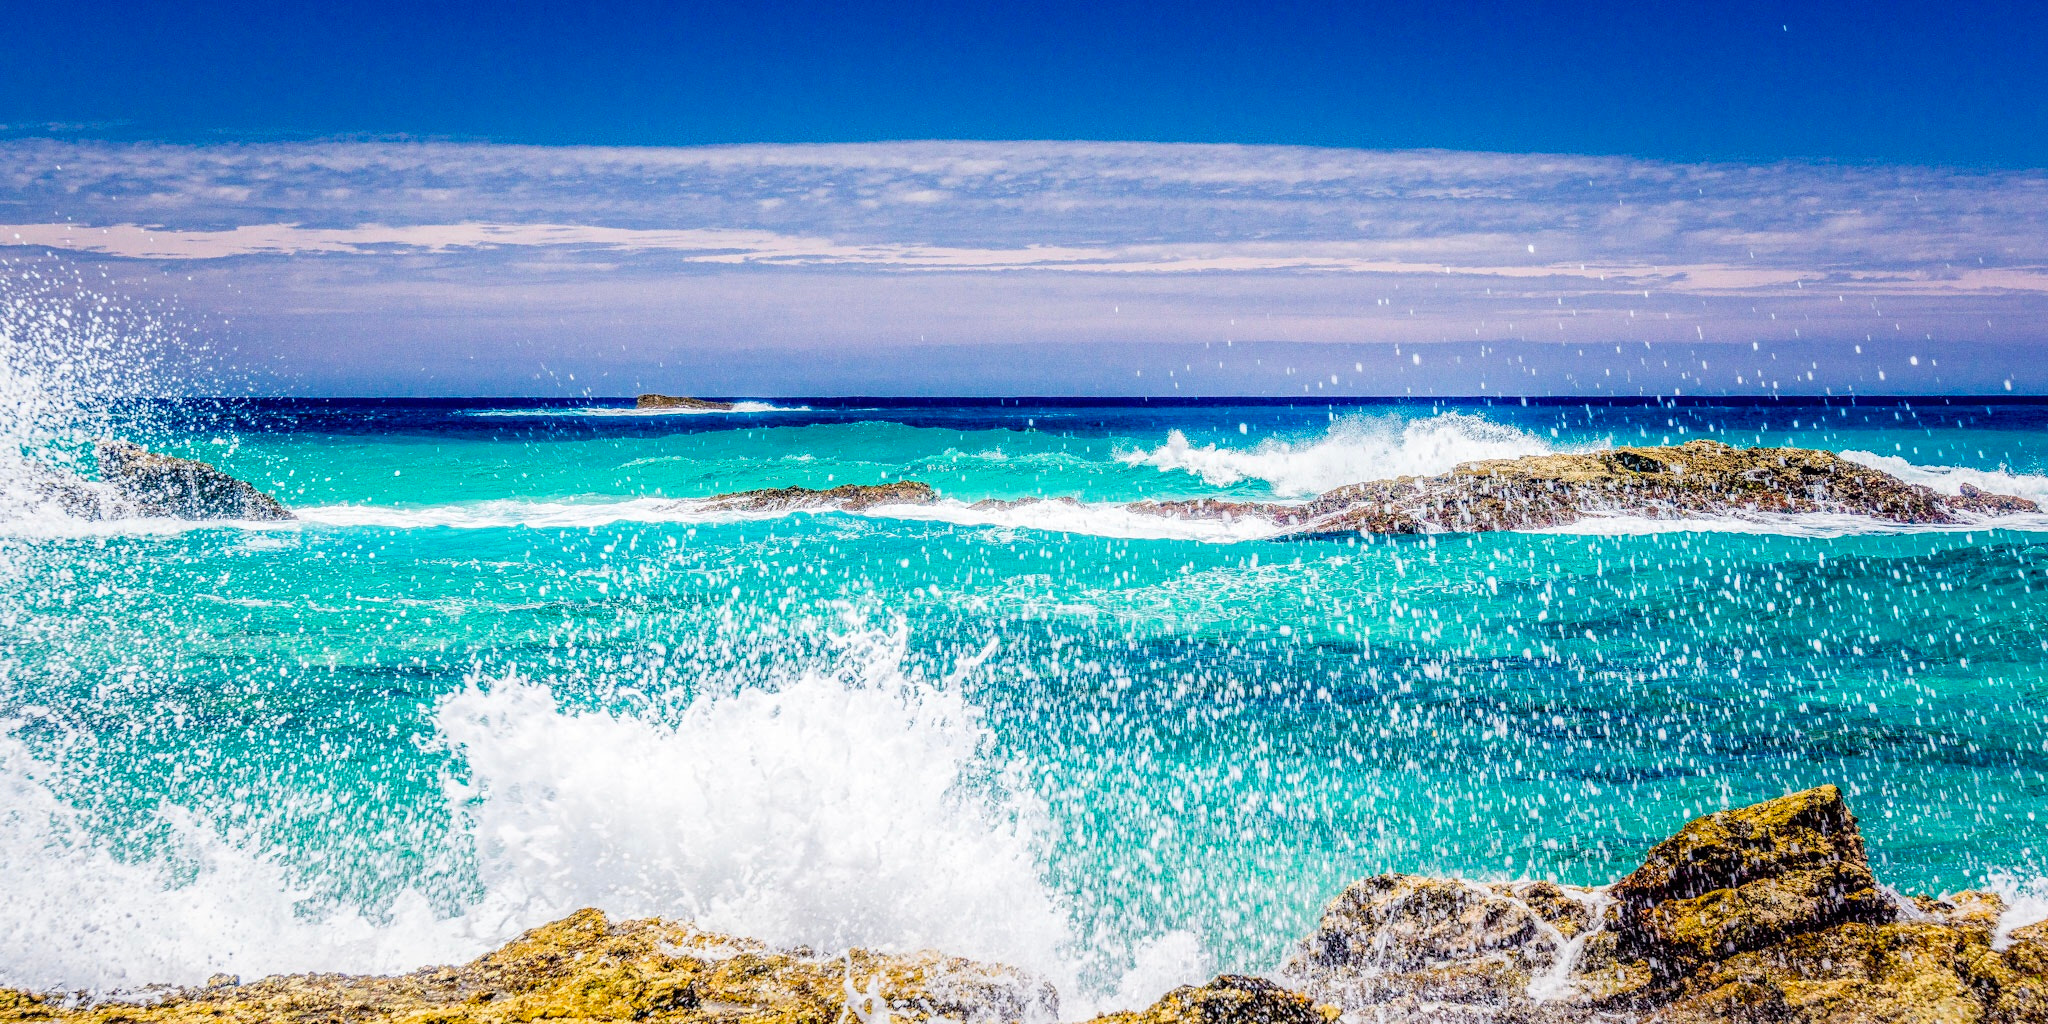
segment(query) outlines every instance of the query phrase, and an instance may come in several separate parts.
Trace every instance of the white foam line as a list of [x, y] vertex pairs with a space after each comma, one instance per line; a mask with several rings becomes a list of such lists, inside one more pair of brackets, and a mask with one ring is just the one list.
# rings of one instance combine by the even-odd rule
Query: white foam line
[[490, 409], [465, 411], [465, 415], [481, 417], [519, 417], [632, 418], [797, 412], [811, 411], [808, 406], [780, 407], [762, 402], [743, 401], [734, 403], [732, 409], [676, 408], [656, 408], [652, 409], [603, 407], [516, 409]]
[[[834, 509], [743, 511], [709, 508], [703, 499], [639, 499], [601, 502], [536, 502], [509, 499], [408, 508], [372, 505], [330, 505], [296, 509], [297, 522], [197, 521], [155, 518], [91, 521], [50, 513], [0, 523], [0, 539], [42, 540], [126, 536], [167, 536], [201, 530], [232, 530], [278, 533], [306, 527], [406, 529], [589, 529], [620, 523], [712, 525], [783, 518], [796, 515], [850, 515], [867, 519], [950, 523], [963, 526], [1017, 529], [1121, 539], [1187, 540], [1209, 543], [1237, 543], [1275, 538], [1281, 528], [1261, 518], [1195, 519], [1141, 513], [1118, 503], [1035, 502], [1003, 508], [978, 508], [954, 499], [931, 505], [887, 505], [851, 512]], [[1970, 518], [1955, 524], [1902, 524], [1845, 513], [1727, 515], [1669, 519], [1624, 515], [1593, 515], [1569, 525], [1513, 531], [1526, 534], [1624, 536], [1682, 533], [1732, 533], [1825, 539], [1846, 536], [1990, 531], [2048, 532], [2048, 512]]]

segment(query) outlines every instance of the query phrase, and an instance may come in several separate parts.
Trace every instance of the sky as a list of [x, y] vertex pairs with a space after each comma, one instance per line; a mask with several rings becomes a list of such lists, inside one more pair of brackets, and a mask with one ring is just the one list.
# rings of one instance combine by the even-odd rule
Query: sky
[[15, 0], [0, 75], [0, 290], [45, 287], [59, 269], [141, 309], [176, 309], [250, 390], [315, 394], [630, 394], [642, 389], [721, 394], [1547, 394], [2048, 392], [2039, 352], [2048, 288], [2048, 5], [1998, 4], [1016, 4], [501, 4], [56, 4]]

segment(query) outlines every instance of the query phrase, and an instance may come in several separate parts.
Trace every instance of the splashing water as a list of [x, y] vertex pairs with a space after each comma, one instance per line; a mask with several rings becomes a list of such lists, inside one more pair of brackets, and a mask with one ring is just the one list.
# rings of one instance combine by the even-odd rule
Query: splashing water
[[1554, 448], [1530, 433], [1465, 414], [1451, 412], [1413, 420], [1349, 418], [1331, 426], [1324, 435], [1308, 441], [1267, 439], [1248, 449], [1204, 445], [1196, 448], [1179, 429], [1170, 433], [1166, 445], [1119, 456], [1126, 464], [1194, 474], [1213, 486], [1228, 486], [1250, 479], [1265, 481], [1276, 496], [1293, 497], [1313, 495], [1351, 483], [1410, 475], [1431, 475], [1446, 472], [1464, 462], [1550, 453]]

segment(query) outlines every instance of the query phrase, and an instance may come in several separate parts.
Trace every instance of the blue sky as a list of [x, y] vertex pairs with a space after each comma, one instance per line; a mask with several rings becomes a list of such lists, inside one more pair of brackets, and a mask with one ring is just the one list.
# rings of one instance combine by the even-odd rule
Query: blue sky
[[890, 5], [505, 5], [480, 19], [469, 5], [71, 5], [10, 4], [10, 54], [0, 78], [0, 288], [58, 266], [141, 305], [174, 305], [255, 390], [321, 393], [1069, 393], [1464, 394], [2048, 391], [2035, 358], [2048, 298], [2048, 85], [2040, 9], [2016, 5], [1176, 5]]

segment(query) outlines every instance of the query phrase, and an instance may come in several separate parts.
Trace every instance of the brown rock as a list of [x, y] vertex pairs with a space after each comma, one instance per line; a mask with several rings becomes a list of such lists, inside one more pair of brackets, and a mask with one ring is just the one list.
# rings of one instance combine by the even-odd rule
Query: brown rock
[[732, 411], [737, 407], [734, 403], [679, 396], [672, 396], [656, 394], [643, 394], [636, 397], [636, 408], [643, 410], [713, 411]]
[[1643, 866], [1608, 890], [1616, 902], [1616, 931], [1627, 952], [1645, 955], [1659, 974], [1668, 975], [1695, 964], [1764, 946], [1796, 934], [1851, 921], [1886, 923], [1898, 915], [1896, 906], [1877, 890], [1855, 822], [1835, 786], [1823, 786], [1759, 804], [1697, 818], [1674, 836], [1652, 848]]
[[216, 519], [271, 521], [295, 519], [292, 513], [273, 497], [205, 462], [162, 455], [125, 441], [103, 440], [94, 444], [101, 477], [116, 493], [126, 514], [199, 520]]
[[529, 1021], [667, 1021], [688, 1024], [831, 1024], [863, 1016], [920, 1024], [942, 1018], [969, 1024], [1052, 1021], [1057, 1015], [1057, 998], [1046, 983], [1014, 969], [930, 953], [889, 956], [856, 950], [837, 958], [818, 958], [658, 920], [611, 922], [593, 909], [538, 928], [465, 966], [430, 968], [395, 978], [310, 974], [176, 991], [146, 1002], [103, 1001], [74, 1005], [65, 1000], [0, 990], [0, 1022], [31, 1021], [160, 1024], [212, 1021], [261, 1022], [499, 1024]]
[[1181, 986], [1144, 1011], [1112, 1013], [1096, 1018], [1092, 1024], [1328, 1024], [1337, 1016], [1334, 1008], [1324, 1007], [1267, 979], [1241, 975], [1223, 974], [1202, 986]]
[[845, 485], [823, 490], [800, 487], [764, 489], [719, 495], [706, 500], [710, 508], [734, 511], [781, 511], [815, 509], [838, 509], [855, 511], [881, 505], [929, 505], [937, 500], [937, 493], [928, 485], [913, 481], [896, 481], [879, 485]]
[[1956, 523], [1965, 515], [2039, 511], [2031, 500], [1970, 490], [1951, 497], [1844, 459], [1831, 452], [1792, 448], [1736, 448], [1707, 439], [1668, 447], [1621, 447], [1593, 453], [1552, 455], [1466, 463], [1445, 474], [1367, 482], [1335, 489], [1303, 504], [1203, 500], [1135, 503], [1133, 511], [1191, 518], [1262, 517], [1275, 523], [1287, 538], [1533, 529], [1568, 525], [1591, 515], [1627, 515], [1666, 519], [1731, 514], [1836, 512], [1902, 523]]
[[1602, 934], [1604, 897], [1592, 890], [1570, 888], [1543, 881], [1488, 883], [1388, 874], [1357, 881], [1327, 907], [1315, 932], [1293, 949], [1276, 976], [1316, 1000], [1338, 1006], [1347, 1016], [1363, 1020], [1465, 1022], [1563, 1020], [1643, 987], [1650, 980], [1646, 969], [1627, 970], [1611, 962], [1612, 935]]

